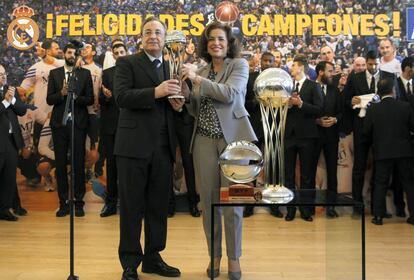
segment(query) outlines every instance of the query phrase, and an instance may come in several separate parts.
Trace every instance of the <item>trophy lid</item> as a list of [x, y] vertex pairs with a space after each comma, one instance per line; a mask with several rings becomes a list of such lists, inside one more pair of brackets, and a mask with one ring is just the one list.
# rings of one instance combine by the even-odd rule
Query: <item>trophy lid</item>
[[219, 158], [219, 162], [223, 175], [229, 180], [233, 182], [240, 183], [245, 183], [253, 181], [259, 174], [263, 166], [263, 160], [262, 153], [258, 147], [252, 143], [247, 141], [235, 141], [237, 142], [230, 143], [221, 154]]
[[185, 34], [181, 31], [177, 30], [172, 30], [167, 32], [165, 42], [167, 44], [175, 43], [179, 43], [186, 44], [186, 38]]
[[291, 76], [287, 72], [282, 69], [278, 68], [268, 68], [259, 74], [254, 84], [254, 91], [257, 97], [264, 97], [268, 98], [271, 95], [281, 97], [286, 97], [286, 98], [290, 97], [293, 89], [293, 82]]

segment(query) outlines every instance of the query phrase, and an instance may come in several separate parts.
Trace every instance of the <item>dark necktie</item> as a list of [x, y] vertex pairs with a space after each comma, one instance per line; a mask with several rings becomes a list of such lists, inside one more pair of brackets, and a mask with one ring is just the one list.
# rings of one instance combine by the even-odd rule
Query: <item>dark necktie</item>
[[372, 76], [370, 86], [370, 93], [375, 93], [375, 78], [376, 77]]
[[299, 82], [296, 83], [295, 91], [298, 95], [299, 93]]
[[157, 75], [160, 81], [160, 82], [164, 81], [164, 76], [162, 64], [160, 60], [159, 59], [155, 59], [153, 62], [155, 69]]
[[407, 95], [410, 96], [412, 95], [412, 92], [410, 86], [410, 82], [407, 82]]

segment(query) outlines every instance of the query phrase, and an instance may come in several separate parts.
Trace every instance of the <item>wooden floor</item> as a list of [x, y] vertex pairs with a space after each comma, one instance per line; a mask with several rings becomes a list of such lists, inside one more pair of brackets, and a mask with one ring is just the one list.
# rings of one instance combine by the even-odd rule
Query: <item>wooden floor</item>
[[[358, 221], [351, 219], [349, 213], [342, 213], [341, 218], [327, 221], [319, 209], [314, 223], [306, 223], [299, 218], [289, 223], [266, 214], [267, 209], [257, 209], [258, 213], [244, 222], [242, 267], [244, 280], [267, 280], [271, 279], [308, 280], [325, 279], [346, 280], [357, 279], [360, 262], [358, 253], [359, 232], [354, 230], [359, 226]], [[42, 188], [32, 189], [19, 182], [23, 204], [29, 211], [29, 215], [21, 218], [17, 223], [0, 221], [0, 280], [66, 280], [69, 272], [68, 218], [56, 218], [54, 214], [57, 206], [56, 192], [46, 194]], [[99, 211], [103, 205], [101, 200], [89, 191], [86, 196], [86, 217], [76, 219], [76, 256], [75, 271], [81, 280], [120, 280], [122, 270], [118, 260], [117, 245], [119, 240], [118, 215], [103, 219], [99, 217]], [[367, 280], [414, 280], [414, 226], [409, 225], [402, 219], [386, 220], [383, 227], [371, 225], [369, 216], [367, 220], [366, 236]], [[190, 280], [207, 279], [205, 270], [209, 260], [200, 218], [194, 218], [184, 213], [179, 213], [169, 220], [167, 249], [161, 254], [169, 264], [179, 267], [182, 273], [181, 279]], [[223, 257], [220, 279], [227, 279], [227, 259]], [[139, 273], [141, 280], [160, 279], [166, 278], [153, 275]]]

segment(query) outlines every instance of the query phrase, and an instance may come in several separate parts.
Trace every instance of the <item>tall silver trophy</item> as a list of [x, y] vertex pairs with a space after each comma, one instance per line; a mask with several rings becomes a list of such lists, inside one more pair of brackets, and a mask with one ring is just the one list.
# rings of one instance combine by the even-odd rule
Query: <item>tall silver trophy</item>
[[282, 69], [270, 68], [263, 71], [257, 78], [254, 85], [254, 90], [260, 105], [264, 135], [264, 161], [265, 183], [265, 189], [262, 193], [263, 198], [269, 198], [285, 202], [292, 200], [294, 195], [292, 191], [285, 187], [285, 169], [284, 146], [284, 141], [285, 127], [290, 98], [293, 87], [293, 83], [289, 74]]
[[[181, 85], [181, 77], [180, 75], [181, 67], [183, 63], [186, 45], [186, 38], [185, 34], [181, 31], [177, 30], [172, 30], [167, 33], [165, 41], [165, 47], [169, 57], [169, 63], [170, 79], [176, 79], [180, 81], [180, 87]], [[184, 95], [172, 95], [167, 98], [184, 98]]]

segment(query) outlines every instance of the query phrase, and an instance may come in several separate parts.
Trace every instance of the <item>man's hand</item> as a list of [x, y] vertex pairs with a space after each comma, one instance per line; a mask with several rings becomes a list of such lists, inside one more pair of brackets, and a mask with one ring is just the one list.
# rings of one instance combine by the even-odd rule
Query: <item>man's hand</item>
[[[327, 128], [332, 126], [337, 123], [337, 119], [334, 117], [323, 117], [318, 119], [317, 118], [317, 123], [321, 126]], [[318, 121], [319, 119], [319, 123]]]
[[112, 97], [112, 92], [103, 85], [102, 86], [102, 90], [105, 97], [108, 98]]
[[23, 147], [21, 151], [21, 155], [24, 159], [28, 159], [32, 153], [32, 151], [29, 147], [25, 147], [24, 148]]
[[352, 106], [354, 106], [361, 103], [361, 98], [357, 96], [354, 96], [351, 101]]
[[294, 93], [289, 100], [289, 104], [293, 106], [294, 105], [300, 107], [302, 106], [303, 102], [300, 96], [296, 93]]
[[63, 96], [67, 96], [68, 92], [68, 84], [65, 78], [61, 92], [62, 97]]
[[180, 112], [182, 111], [182, 108], [185, 102], [186, 101], [182, 98], [170, 98], [168, 99], [174, 110]]
[[11, 86], [9, 86], [9, 87], [5, 95], [4, 94], [4, 98], [7, 102], [11, 103], [14, 97], [15, 93], [15, 87]]
[[158, 86], [155, 89], [155, 97], [156, 99], [171, 95], [176, 95], [180, 94], [181, 88], [179, 85], [179, 81], [174, 79], [170, 79], [163, 82]]

